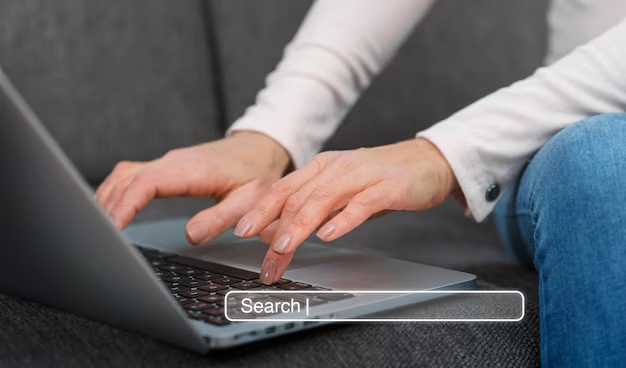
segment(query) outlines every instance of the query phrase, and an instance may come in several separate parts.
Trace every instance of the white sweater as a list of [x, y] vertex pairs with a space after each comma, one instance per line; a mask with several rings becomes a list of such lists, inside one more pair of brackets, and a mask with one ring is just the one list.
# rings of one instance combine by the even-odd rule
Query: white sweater
[[[552, 0], [548, 19], [550, 31], [548, 62], [557, 61], [549, 66], [538, 70], [533, 76], [494, 93], [416, 135], [427, 138], [438, 147], [451, 165], [465, 196], [468, 213], [481, 222], [490, 212], [497, 201], [485, 194], [496, 184], [505, 192], [531, 155], [559, 130], [590, 115], [609, 112], [622, 112], [626, 110], [626, 22], [617, 25], [626, 14], [626, 0]], [[275, 71], [267, 77], [267, 86], [257, 96], [257, 100], [228, 131], [251, 130], [267, 134], [286, 148], [296, 167], [302, 167], [319, 151], [324, 143], [333, 133], [361, 93], [391, 58], [431, 5], [432, 0], [318, 0], [309, 12], [304, 22]], [[570, 53], [573, 48], [591, 40], [588, 44]], [[593, 38], [615, 26], [598, 38]]]

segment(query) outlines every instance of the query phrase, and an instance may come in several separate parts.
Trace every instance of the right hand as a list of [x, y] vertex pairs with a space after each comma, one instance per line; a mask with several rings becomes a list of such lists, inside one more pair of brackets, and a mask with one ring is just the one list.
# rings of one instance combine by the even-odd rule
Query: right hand
[[282, 176], [289, 164], [290, 159], [288, 154], [280, 144], [263, 134], [246, 131], [241, 131], [221, 140], [171, 151], [159, 159], [147, 162], [120, 162], [96, 191], [96, 199], [111, 217], [116, 225], [122, 229], [128, 225], [136, 214], [140, 211], [153, 199], [181, 196], [215, 198], [219, 203], [197, 214], [187, 223], [185, 231], [188, 241], [194, 245], [204, 244], [236, 224], [244, 214], [251, 210], [269, 187]]

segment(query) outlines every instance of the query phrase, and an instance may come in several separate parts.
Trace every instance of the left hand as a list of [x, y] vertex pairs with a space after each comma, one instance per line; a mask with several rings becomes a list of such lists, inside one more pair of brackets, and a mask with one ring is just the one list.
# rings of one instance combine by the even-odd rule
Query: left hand
[[345, 151], [332, 151], [319, 154], [307, 166], [290, 174], [273, 184], [258, 204], [240, 220], [235, 230], [236, 235], [247, 238], [260, 234], [262, 239], [273, 239], [262, 266], [261, 281], [268, 284], [278, 281], [286, 269], [297, 247], [314, 231], [321, 226], [316, 236], [327, 242], [337, 239], [352, 230], [372, 216], [386, 210], [425, 210], [440, 204], [458, 185], [452, 169], [440, 151], [430, 142], [422, 138], [418, 138], [386, 146]]

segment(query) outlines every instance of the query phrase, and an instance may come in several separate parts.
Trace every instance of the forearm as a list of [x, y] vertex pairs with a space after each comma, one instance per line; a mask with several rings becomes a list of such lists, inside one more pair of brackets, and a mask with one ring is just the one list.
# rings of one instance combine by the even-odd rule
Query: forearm
[[441, 150], [455, 173], [470, 210], [476, 220], [481, 221], [489, 214], [498, 199], [487, 195], [488, 189], [497, 184], [503, 193], [531, 155], [556, 133], [565, 127], [591, 115], [610, 112], [625, 112], [626, 105], [626, 22], [621, 24], [552, 65], [538, 70], [533, 76], [486, 97], [418, 135], [427, 138]]
[[230, 128], [228, 134], [238, 130], [249, 130], [261, 132], [275, 139], [289, 152], [296, 167], [301, 167], [313, 157], [332, 134], [363, 91], [393, 56], [414, 27], [427, 11], [433, 0], [396, 0], [392, 1], [376, 0], [318, 0], [311, 9], [294, 39], [286, 49], [284, 57], [275, 70], [267, 77], [267, 85], [257, 96], [256, 102]]

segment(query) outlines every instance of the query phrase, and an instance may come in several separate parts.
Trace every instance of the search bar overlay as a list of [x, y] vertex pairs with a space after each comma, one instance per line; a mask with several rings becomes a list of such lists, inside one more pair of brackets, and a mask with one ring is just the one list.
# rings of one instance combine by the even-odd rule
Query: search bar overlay
[[280, 321], [291, 322], [315, 320], [321, 322], [389, 322], [393, 321], [412, 322], [515, 322], [522, 320], [525, 314], [525, 296], [518, 290], [495, 290], [381, 291], [362, 291], [301, 290], [291, 291], [241, 290], [227, 293], [224, 302], [225, 317], [231, 321]]

